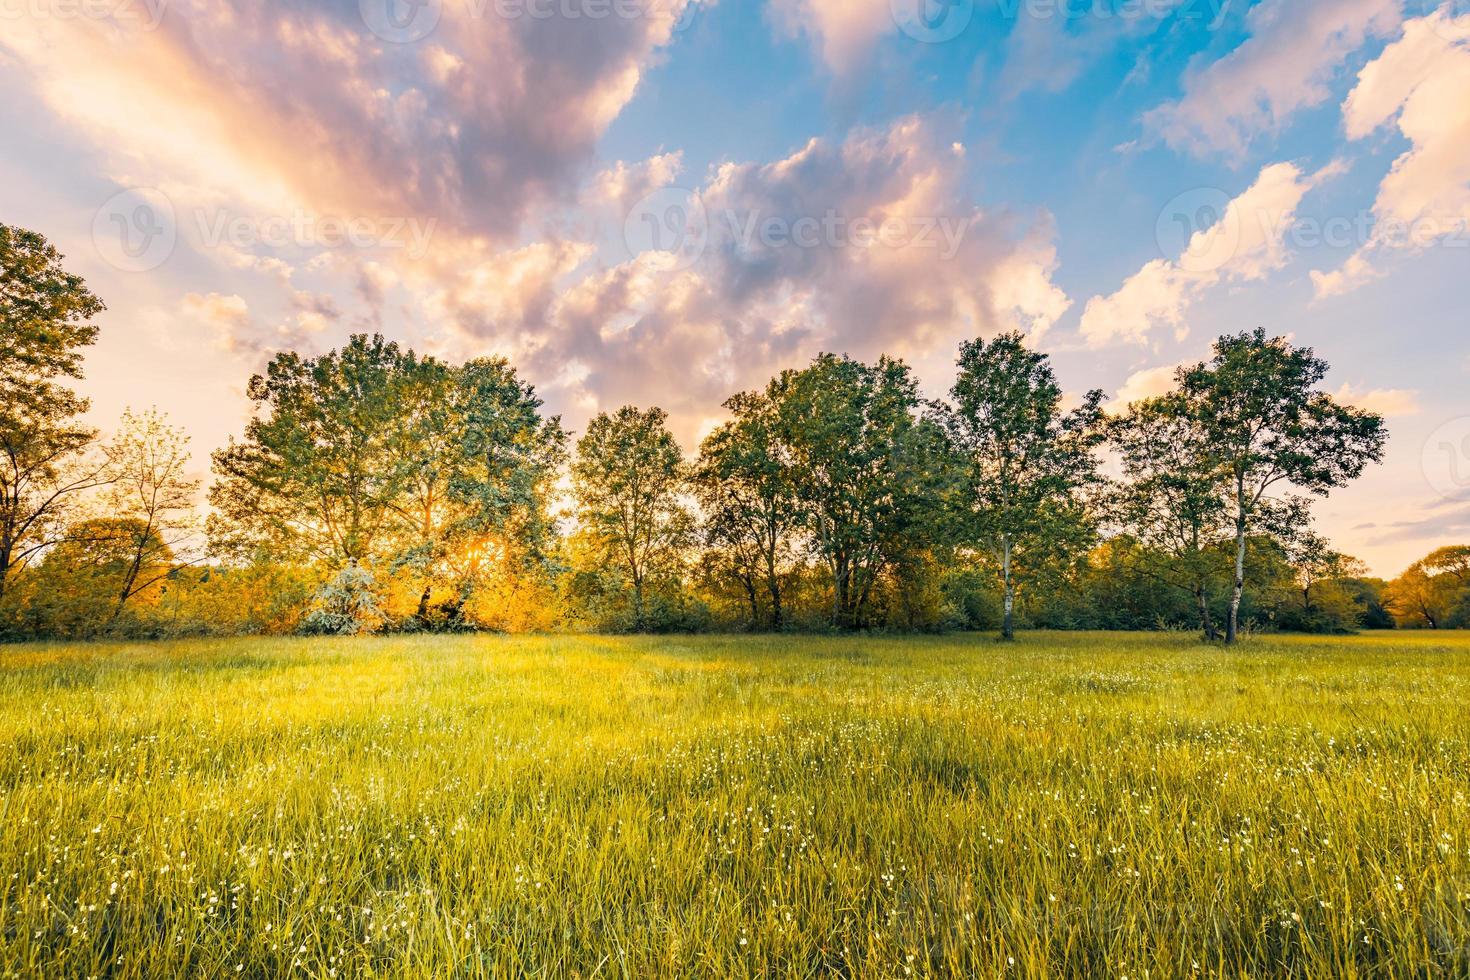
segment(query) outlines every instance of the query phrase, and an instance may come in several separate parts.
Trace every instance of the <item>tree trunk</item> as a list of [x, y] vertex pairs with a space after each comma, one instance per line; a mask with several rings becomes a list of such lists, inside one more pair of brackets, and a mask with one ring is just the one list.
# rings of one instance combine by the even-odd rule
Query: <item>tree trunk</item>
[[771, 605], [771, 616], [770, 620], [773, 631], [778, 632], [783, 629], [783, 612], [781, 598], [781, 589], [776, 567], [775, 555], [773, 550], [766, 550], [766, 568], [767, 590], [769, 594]]
[[1002, 558], [1003, 590], [1003, 616], [1002, 639], [1008, 641], [1014, 640], [1014, 586], [1012, 576], [1012, 546], [1009, 536], [1003, 536]]
[[416, 613], [416, 617], [421, 623], [426, 622], [428, 613], [428, 605], [431, 598], [432, 586], [432, 582], [426, 584], [419, 601]]
[[1197, 585], [1194, 592], [1198, 604], [1203, 632], [1207, 642], [1215, 642], [1218, 638], [1218, 634], [1210, 614], [1209, 605], [1205, 590], [1202, 585]]
[[1236, 551], [1234, 575], [1227, 627], [1226, 644], [1233, 645], [1238, 641], [1239, 627], [1239, 611], [1243, 594], [1244, 578], [1244, 567], [1247, 547], [1246, 524], [1243, 512], [1237, 516], [1236, 543]]
[[834, 626], [841, 628], [847, 625], [846, 619], [849, 585], [848, 581], [849, 571], [845, 561], [839, 560], [835, 565], [834, 588], [834, 601], [833, 618]]
[[645, 627], [644, 618], [643, 584], [641, 576], [634, 576], [634, 631], [639, 633], [643, 632]]

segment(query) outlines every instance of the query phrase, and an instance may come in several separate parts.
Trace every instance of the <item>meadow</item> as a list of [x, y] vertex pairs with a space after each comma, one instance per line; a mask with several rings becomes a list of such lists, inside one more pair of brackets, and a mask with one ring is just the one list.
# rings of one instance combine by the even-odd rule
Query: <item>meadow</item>
[[1174, 635], [1032, 634], [1009, 646], [984, 638], [499, 638], [275, 639], [0, 647], [0, 977], [463, 977], [1382, 976], [1470, 976], [1470, 634], [1403, 633], [1327, 639], [1257, 637], [1233, 652]]

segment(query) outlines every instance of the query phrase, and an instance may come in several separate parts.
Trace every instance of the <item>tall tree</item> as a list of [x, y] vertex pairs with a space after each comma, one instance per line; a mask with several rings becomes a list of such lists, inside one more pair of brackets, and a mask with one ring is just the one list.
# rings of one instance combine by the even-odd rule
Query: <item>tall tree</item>
[[1446, 575], [1461, 588], [1470, 588], [1470, 545], [1455, 545], [1437, 549], [1419, 562], [1431, 575]]
[[864, 627], [873, 590], [883, 570], [914, 547], [917, 534], [933, 530], [939, 481], [935, 470], [943, 465], [942, 441], [935, 427], [918, 418], [920, 399], [907, 364], [884, 357], [872, 366], [841, 355], [821, 354], [808, 368], [783, 372], [766, 390], [776, 409], [780, 433], [808, 541], [832, 577], [832, 623], [843, 628]]
[[1131, 404], [1125, 414], [1109, 422], [1109, 433], [1120, 464], [1123, 477], [1112, 493], [1113, 514], [1124, 529], [1145, 545], [1141, 562], [1151, 575], [1189, 594], [1197, 609], [1202, 633], [1211, 642], [1219, 636], [1211, 611], [1210, 582], [1217, 577], [1217, 554], [1212, 547], [1228, 534], [1229, 502], [1214, 465], [1206, 432], [1190, 414], [1185, 400], [1176, 393]]
[[1203, 429], [1211, 448], [1215, 471], [1221, 475], [1230, 496], [1235, 536], [1234, 572], [1225, 641], [1231, 645], [1238, 639], [1240, 606], [1244, 590], [1248, 539], [1287, 512], [1296, 512], [1285, 522], [1294, 524], [1305, 517], [1305, 500], [1281, 495], [1290, 488], [1323, 497], [1359, 476], [1369, 463], [1381, 460], [1387, 434], [1382, 416], [1341, 405], [1318, 387], [1329, 368], [1310, 348], [1294, 347], [1286, 338], [1271, 338], [1261, 329], [1218, 339], [1212, 360], [1181, 370], [1178, 382], [1189, 412]]
[[[555, 482], [566, 457], [566, 436], [559, 417], [542, 415], [543, 401], [504, 359], [474, 359], [456, 370], [450, 429], [456, 436], [448, 449], [448, 498], [457, 518], [447, 526], [448, 555], [458, 581], [452, 607], [461, 605], [493, 555], [499, 558], [500, 570], [508, 574], [534, 573], [544, 562], [546, 546], [554, 530], [550, 507]], [[425, 457], [424, 466], [435, 466], [431, 453]]]
[[753, 626], [781, 630], [785, 624], [784, 589], [790, 555], [801, 518], [799, 503], [781, 440], [777, 407], [766, 392], [747, 392], [732, 397], [723, 405], [735, 417], [705, 438], [692, 481], [704, 516], [707, 543], [727, 556], [730, 570], [747, 594]]
[[1015, 566], [1018, 553], [1054, 551], [1053, 546], [1074, 532], [1079, 515], [1078, 494], [1096, 479], [1095, 449], [1101, 441], [1102, 392], [1092, 390], [1073, 411], [1062, 410], [1062, 394], [1046, 355], [1027, 349], [1021, 333], [1002, 334], [987, 344], [982, 338], [962, 344], [947, 418], [951, 439], [965, 462], [966, 484], [961, 509], [967, 539], [992, 553], [999, 571], [1003, 596], [1003, 638], [1014, 639]]
[[80, 278], [63, 270], [61, 255], [39, 234], [0, 223], [0, 599], [14, 572], [56, 540], [65, 522], [67, 508], [85, 491], [107, 483], [107, 473], [101, 457], [88, 462], [83, 455], [96, 439], [96, 431], [79, 421], [89, 403], [56, 381], [61, 378], [81, 379], [83, 350], [95, 342], [98, 331], [92, 320], [106, 309]]
[[686, 487], [686, 467], [680, 447], [667, 427], [667, 415], [660, 407], [643, 410], [630, 406], [594, 418], [579, 441], [572, 471], [578, 518], [593, 539], [604, 560], [623, 569], [632, 588], [635, 630], [646, 629], [645, 588], [651, 577], [676, 571], [693, 531], [693, 520], [682, 500]]
[[[119, 430], [106, 449], [114, 480], [107, 495], [109, 517], [116, 522], [117, 546], [123, 548], [124, 559], [110, 621], [117, 621], [129, 600], [159, 583], [176, 568], [176, 560], [186, 549], [198, 531], [195, 506], [200, 481], [189, 474], [188, 437], [155, 410], [140, 414], [125, 412]], [[188, 563], [193, 564], [203, 557], [196, 554]]]
[[276, 355], [263, 375], [252, 377], [247, 392], [260, 409], [248, 424], [244, 440], [232, 442], [213, 456], [217, 479], [209, 494], [219, 519], [211, 525], [218, 543], [233, 552], [269, 551], [293, 558], [326, 561], [334, 567], [381, 552], [408, 484], [415, 475], [414, 461], [400, 454], [405, 380], [416, 358], [383, 338], [357, 335], [342, 348], [313, 359], [291, 352]]
[[1425, 625], [1430, 629], [1446, 628], [1456, 605], [1460, 590], [1448, 575], [1430, 573], [1422, 561], [1413, 564], [1400, 576], [1387, 584], [1384, 596], [1385, 604], [1401, 624]]

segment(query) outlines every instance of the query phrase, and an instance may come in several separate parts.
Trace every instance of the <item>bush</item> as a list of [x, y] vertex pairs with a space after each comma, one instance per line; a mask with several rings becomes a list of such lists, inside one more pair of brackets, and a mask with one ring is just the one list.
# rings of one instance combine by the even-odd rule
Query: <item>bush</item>
[[345, 636], [375, 633], [383, 627], [387, 619], [380, 609], [377, 583], [372, 574], [353, 561], [341, 570], [336, 577], [321, 588], [313, 598], [311, 609], [301, 624], [300, 632], [309, 635], [334, 635]]

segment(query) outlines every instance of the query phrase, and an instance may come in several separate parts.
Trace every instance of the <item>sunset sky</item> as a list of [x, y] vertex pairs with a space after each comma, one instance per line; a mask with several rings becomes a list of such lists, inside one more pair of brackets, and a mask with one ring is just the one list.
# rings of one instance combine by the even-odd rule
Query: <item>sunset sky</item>
[[665, 406], [688, 449], [715, 423], [725, 397], [826, 350], [909, 359], [932, 396], [945, 392], [960, 340], [1019, 328], [1052, 357], [1070, 394], [1098, 386], [1120, 402], [1162, 391], [1177, 364], [1204, 358], [1215, 335], [1261, 326], [1314, 347], [1332, 363], [1331, 391], [1388, 416], [1392, 437], [1386, 463], [1318, 507], [1321, 529], [1386, 576], [1438, 545], [1470, 536], [1470, 1], [1394, 0], [726, 0], [266, 0], [0, 0], [0, 220], [47, 234], [108, 305], [84, 388], [104, 429], [127, 407], [160, 407], [192, 433], [198, 469], [247, 419], [246, 381], [277, 350], [328, 351], [352, 332], [377, 331], [425, 353], [509, 356], [574, 431], [594, 412], [628, 403]]

